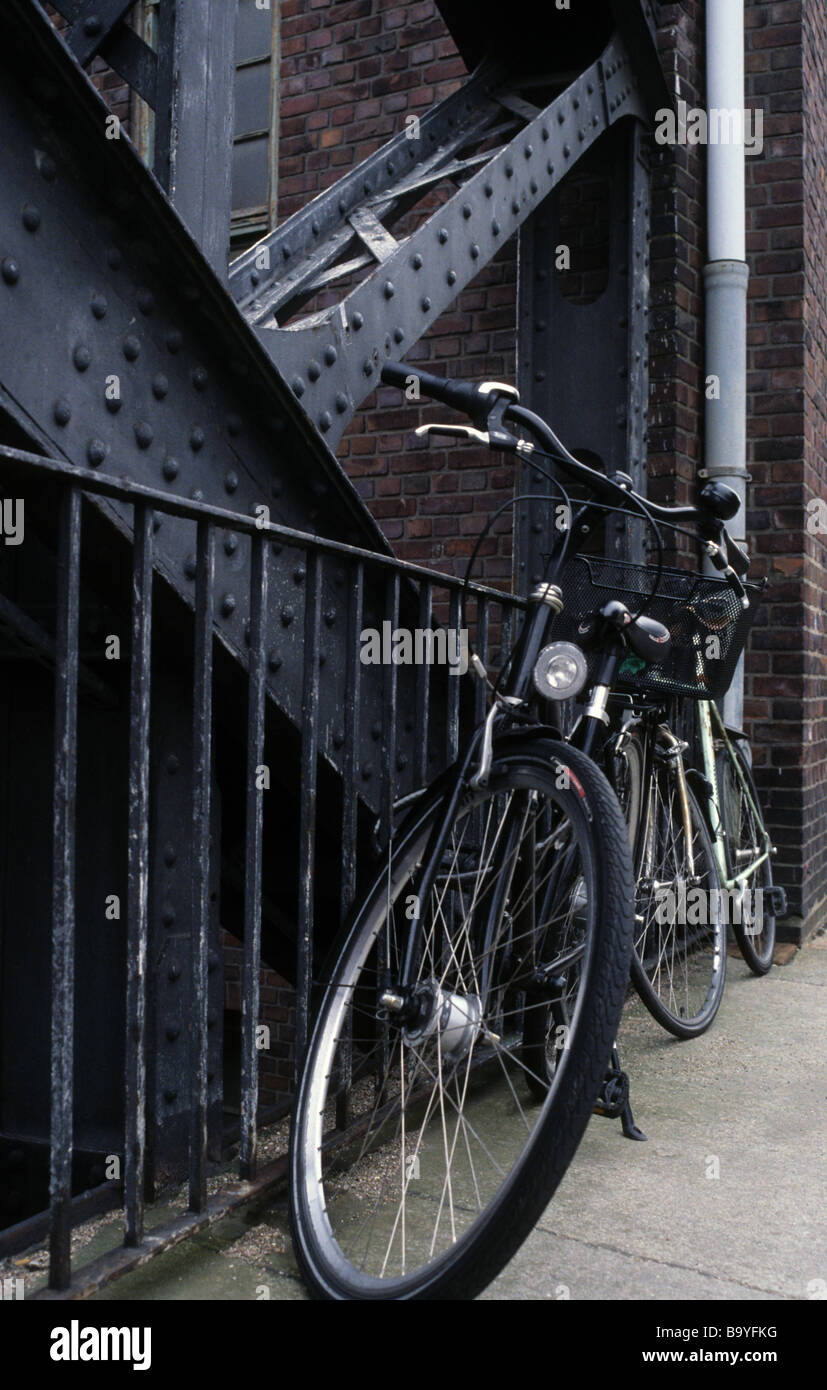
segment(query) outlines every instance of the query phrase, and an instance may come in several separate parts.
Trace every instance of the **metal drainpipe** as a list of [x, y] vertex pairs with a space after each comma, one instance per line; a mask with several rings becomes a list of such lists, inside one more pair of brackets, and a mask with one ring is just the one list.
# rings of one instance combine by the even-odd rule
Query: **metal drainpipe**
[[[737, 143], [707, 143], [707, 205], [708, 261], [704, 269], [705, 336], [705, 469], [707, 477], [720, 479], [739, 493], [742, 508], [727, 528], [734, 539], [745, 540], [746, 429], [746, 309], [748, 269], [745, 259], [744, 139]], [[706, 38], [707, 114], [714, 109], [744, 113], [744, 0], [706, 0]], [[741, 661], [722, 707], [726, 722], [740, 728], [743, 722], [743, 661]], [[718, 378], [719, 395], [710, 399], [709, 378]]]

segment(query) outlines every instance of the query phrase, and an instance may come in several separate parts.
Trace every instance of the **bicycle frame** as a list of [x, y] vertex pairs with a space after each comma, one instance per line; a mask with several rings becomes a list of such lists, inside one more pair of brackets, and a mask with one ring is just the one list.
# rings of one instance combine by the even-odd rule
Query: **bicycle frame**
[[[745, 888], [746, 883], [772, 854], [772, 846], [760, 810], [755, 803], [738, 759], [734, 753], [731, 742], [718, 709], [714, 701], [698, 701], [699, 742], [705, 776], [712, 789], [709, 801], [709, 819], [713, 845], [722, 886], [728, 890]], [[739, 866], [736, 877], [730, 877], [726, 851], [726, 840], [717, 771], [716, 752], [720, 746], [724, 749], [757, 823], [761, 827], [764, 842], [763, 851], [746, 866]]]

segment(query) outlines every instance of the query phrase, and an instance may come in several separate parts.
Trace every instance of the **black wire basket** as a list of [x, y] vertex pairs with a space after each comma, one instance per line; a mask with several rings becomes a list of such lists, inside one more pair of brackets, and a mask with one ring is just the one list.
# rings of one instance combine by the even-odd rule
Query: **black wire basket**
[[[746, 610], [725, 579], [663, 567], [657, 593], [644, 611], [667, 627], [672, 637], [670, 653], [661, 664], [648, 664], [629, 651], [618, 669], [616, 689], [664, 696], [677, 695], [698, 699], [719, 699], [726, 693], [744, 648], [765, 583], [744, 583], [749, 605]], [[553, 626], [553, 640], [566, 639], [581, 645], [580, 623], [611, 599], [623, 601], [634, 615], [651, 593], [657, 571], [654, 566], [580, 555], [568, 559], [557, 581], [563, 593], [564, 608]], [[599, 658], [587, 652], [590, 659], [590, 679]]]

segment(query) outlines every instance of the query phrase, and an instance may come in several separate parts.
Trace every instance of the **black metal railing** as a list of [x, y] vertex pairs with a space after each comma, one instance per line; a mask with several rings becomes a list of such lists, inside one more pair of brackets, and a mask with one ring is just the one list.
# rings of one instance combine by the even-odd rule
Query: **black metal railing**
[[[404, 619], [427, 631], [442, 617], [458, 633], [464, 626], [484, 663], [496, 666], [507, 648], [520, 600], [480, 584], [464, 587], [454, 576], [212, 505], [179, 497], [9, 447], [0, 447], [3, 469], [22, 486], [58, 490], [54, 643], [54, 745], [49, 1286], [53, 1296], [91, 1290], [229, 1211], [284, 1174], [284, 1162], [258, 1167], [259, 979], [261, 965], [264, 792], [262, 778], [270, 687], [267, 644], [274, 566], [300, 562], [304, 573], [304, 624], [298, 656], [302, 666], [297, 800], [299, 819], [295, 936], [296, 1034], [293, 1064], [300, 1065], [311, 1017], [316, 935], [314, 884], [320, 823], [337, 846], [340, 918], [354, 901], [360, 870], [360, 820], [376, 821], [376, 843], [387, 842], [399, 795], [422, 786], [457, 754], [463, 725], [482, 716], [486, 696], [480, 682], [446, 678], [424, 661], [410, 669], [390, 662], [377, 674], [362, 664], [359, 639], [368, 610], [397, 628]], [[104, 498], [117, 505], [131, 551], [130, 615], [126, 1022], [124, 1137], [124, 1248], [89, 1264], [72, 1282], [71, 1256], [74, 1063], [76, 800], [83, 764], [78, 755], [79, 624], [85, 519]], [[147, 1166], [148, 962], [152, 868], [150, 731], [153, 714], [153, 605], [160, 573], [152, 542], [160, 516], [177, 518], [194, 531], [194, 595], [188, 600], [193, 632], [191, 820], [188, 827], [190, 892], [189, 1213], [144, 1235], [144, 1208]], [[239, 1181], [208, 1198], [208, 974], [215, 845], [211, 842], [216, 632], [215, 538], [223, 527], [245, 537], [249, 546], [249, 621], [246, 633], [246, 717], [241, 1079]], [[320, 767], [333, 755], [321, 738], [326, 593], [333, 565], [348, 620], [338, 626], [337, 705], [341, 699], [336, 799], [320, 804]], [[378, 790], [360, 779], [366, 696], [374, 704], [381, 760]], [[337, 1123], [348, 1125], [344, 1104]]]

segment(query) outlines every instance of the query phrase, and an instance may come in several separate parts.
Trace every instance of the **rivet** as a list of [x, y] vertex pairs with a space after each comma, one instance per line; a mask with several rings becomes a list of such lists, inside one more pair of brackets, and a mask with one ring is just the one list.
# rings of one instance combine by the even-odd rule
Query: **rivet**
[[235, 553], [238, 545], [238, 538], [235, 532], [227, 532], [224, 541], [224, 547], [225, 553], [229, 556]]
[[298, 399], [304, 394], [305, 388], [305, 384], [303, 380], [300, 376], [295, 376], [291, 382], [291, 388]]
[[374, 741], [378, 741], [382, 734], [382, 730], [383, 726], [381, 721], [375, 721], [371, 730], [371, 734]]
[[384, 297], [388, 300], [394, 296], [395, 290], [393, 283], [390, 281], [386, 281], [383, 287], [383, 291]]
[[253, 269], [250, 273], [250, 282], [254, 289], [259, 285], [260, 278], [259, 274], [257, 270]]
[[370, 780], [373, 772], [372, 764], [368, 763], [362, 764], [361, 774], [364, 781]]
[[135, 362], [140, 354], [141, 347], [140, 342], [136, 336], [132, 335], [127, 335], [123, 341], [123, 352], [128, 361]]
[[428, 296], [424, 296], [421, 301], [421, 308], [423, 312], [428, 312], [431, 307], [431, 300]]
[[89, 441], [87, 448], [87, 457], [88, 461], [92, 467], [97, 467], [101, 465], [105, 459], [107, 450], [105, 444], [97, 438], [94, 438]]
[[321, 374], [321, 368], [319, 363], [312, 359], [308, 365], [307, 371], [308, 377], [311, 382], [314, 382], [318, 380]]
[[311, 224], [311, 228], [312, 232], [315, 236], [319, 235], [320, 227], [318, 220], [314, 218]]
[[182, 335], [180, 331], [172, 328], [167, 334], [166, 339], [166, 345], [169, 352], [176, 354], [179, 352], [182, 345]]
[[335, 347], [329, 346], [325, 349], [324, 356], [324, 361], [327, 366], [331, 366], [337, 361], [337, 353]]
[[505, 166], [505, 173], [507, 178], [512, 178], [514, 170], [512, 162], [508, 162]]
[[223, 596], [221, 604], [221, 613], [223, 617], [227, 618], [234, 612], [236, 605], [236, 601], [234, 597], [230, 592]]
[[536, 194], [538, 190], [538, 185], [535, 179], [532, 178], [530, 181], [530, 191], [532, 194]]
[[289, 244], [285, 244], [282, 249], [282, 255], [285, 262], [290, 259], [292, 252]]
[[118, 270], [122, 263], [122, 254], [118, 247], [113, 246], [108, 249], [107, 254], [107, 263], [111, 269]]
[[89, 37], [95, 37], [101, 32], [103, 25], [101, 18], [94, 14], [89, 16], [84, 20], [83, 27], [84, 33]]
[[530, 158], [533, 154], [533, 147], [530, 143], [525, 146], [524, 151], [524, 155], [526, 159]]
[[177, 856], [177, 852], [175, 848], [171, 843], [166, 843], [168, 844], [164, 847], [163, 856], [165, 864], [170, 867], [176, 862]]
[[180, 758], [174, 753], [168, 756], [166, 763], [166, 770], [170, 775], [174, 775], [180, 768]]
[[360, 330], [364, 322], [364, 318], [361, 312], [355, 311], [352, 317], [351, 321], [353, 329], [356, 331]]
[[168, 973], [168, 977], [171, 982], [175, 982], [180, 978], [181, 972], [181, 968], [176, 963], [170, 966]]
[[472, 210], [469, 204], [464, 204], [462, 208], [462, 214], [463, 218], [467, 220], [471, 218]]
[[374, 365], [370, 358], [366, 358], [363, 362], [363, 374], [368, 377], [372, 375], [374, 369]]
[[164, 1090], [164, 1099], [166, 1103], [171, 1104], [177, 1099], [178, 1091], [172, 1088], [168, 1088]]
[[346, 396], [340, 392], [335, 396], [335, 406], [337, 413], [344, 414], [348, 407], [348, 401]]
[[195, 555], [189, 555], [184, 562], [184, 572], [187, 578], [194, 579], [197, 573], [197, 565]]
[[320, 668], [324, 666], [327, 658], [324, 650], [320, 648], [318, 659], [318, 664]]
[[323, 411], [319, 417], [319, 426], [322, 431], [326, 432], [330, 429], [332, 422], [332, 418], [329, 412]]
[[498, 236], [501, 230], [499, 222], [495, 219], [492, 223], [492, 232], [494, 236]]
[[564, 157], [568, 158], [571, 152], [570, 150], [570, 146], [566, 143], [563, 148]]
[[447, 272], [446, 276], [446, 280], [449, 285], [453, 285], [456, 281], [457, 277], [455, 272], [452, 269]]
[[54, 418], [56, 423], [61, 426], [67, 425], [71, 419], [71, 408], [68, 402], [65, 398], [61, 398], [56, 401], [54, 408]]
[[162, 921], [164, 926], [169, 927], [173, 925], [176, 919], [176, 915], [174, 907], [170, 904], [167, 904], [164, 908], [162, 914]]
[[174, 457], [168, 456], [164, 461], [162, 467], [162, 472], [165, 479], [170, 482], [175, 480], [179, 473], [179, 463]]
[[56, 166], [52, 158], [48, 155], [42, 155], [39, 160], [39, 172], [45, 181], [50, 182], [54, 180], [56, 176]]
[[205, 442], [205, 435], [203, 429], [196, 425], [191, 431], [189, 441], [191, 449], [196, 452], [202, 448]]
[[213, 973], [218, 965], [220, 959], [218, 953], [214, 950], [210, 950], [208, 954], [208, 973]]
[[280, 668], [282, 664], [282, 658], [277, 652], [273, 651], [269, 654], [268, 661], [269, 669], [273, 672], [277, 672]]
[[558, 124], [562, 125], [565, 118], [565, 114], [563, 110], [560, 110], [557, 116]]
[[238, 474], [234, 471], [230, 469], [225, 476], [224, 481], [225, 490], [230, 494], [234, 493], [237, 489], [239, 482]]
[[397, 757], [397, 769], [401, 771], [407, 766], [408, 760], [407, 755], [400, 753]]
[[471, 258], [475, 260], [479, 257], [480, 253], [480, 247], [476, 244], [472, 244], [470, 248], [470, 254]]
[[4, 282], [10, 286], [14, 285], [18, 282], [20, 273], [18, 264], [13, 258], [7, 257], [2, 262], [0, 269]]
[[493, 196], [493, 187], [491, 183], [487, 182], [484, 186], [484, 190], [485, 196], [489, 198]]
[[331, 628], [334, 624], [336, 619], [336, 609], [328, 609], [324, 615], [324, 620], [327, 626]]
[[22, 219], [25, 230], [33, 233], [39, 228], [41, 220], [41, 215], [39, 209], [35, 206], [31, 204], [25, 204], [22, 210]]
[[580, 105], [580, 101], [576, 94], [573, 98], [572, 104], [574, 109], [578, 110]]
[[514, 215], [518, 215], [520, 211], [520, 202], [516, 198], [512, 200], [511, 206], [511, 210]]
[[205, 369], [199, 366], [194, 369], [192, 373], [192, 383], [196, 390], [200, 391], [204, 391], [208, 384], [208, 375]]
[[80, 372], [85, 372], [88, 368], [91, 362], [91, 352], [87, 345], [83, 344], [77, 344], [73, 352], [73, 363], [76, 369]]
[[423, 264], [423, 258], [421, 254], [417, 253], [411, 258], [411, 263], [414, 270], [419, 270]]
[[152, 442], [154, 435], [151, 427], [146, 421], [137, 421], [134, 426], [134, 432], [137, 444], [142, 449], [148, 448]]
[[281, 621], [283, 626], [288, 627], [294, 619], [295, 615], [293, 609], [286, 608], [281, 611]]
[[180, 1034], [180, 1027], [177, 1025], [169, 1025], [166, 1030], [166, 1037], [168, 1042], [172, 1043], [177, 1040]]
[[123, 403], [121, 397], [111, 397], [105, 396], [105, 406], [110, 414], [117, 414], [120, 410]]
[[152, 382], [152, 387], [153, 395], [159, 400], [164, 399], [168, 393], [169, 385], [168, 378], [163, 374], [159, 373], [154, 376]]
[[333, 731], [332, 740], [334, 748], [341, 748], [344, 743], [344, 732], [340, 727]]
[[139, 309], [145, 315], [150, 315], [153, 310], [155, 301], [152, 292], [146, 288], [142, 288], [138, 290], [136, 298]]
[[548, 128], [544, 126], [541, 131], [542, 139], [545, 142], [547, 142], [549, 138], [549, 133]]
[[303, 582], [306, 576], [306, 569], [300, 565], [295, 568], [293, 575], [294, 583], [300, 584]]
[[448, 240], [449, 234], [446, 228], [440, 228], [438, 232], [438, 240], [441, 244], [445, 244]]
[[105, 296], [99, 293], [95, 293], [92, 297], [90, 304], [91, 313], [96, 319], [101, 320], [105, 317], [108, 306]]
[[550, 159], [547, 164], [547, 172], [553, 176], [554, 172], [554, 167], [553, 163]]
[[400, 327], [396, 327], [393, 334], [394, 342], [397, 344], [401, 344], [404, 340], [405, 335], [403, 329]]
[[228, 434], [232, 437], [238, 436], [241, 432], [242, 424], [240, 417], [234, 414], [232, 414], [227, 417], [226, 425]]

